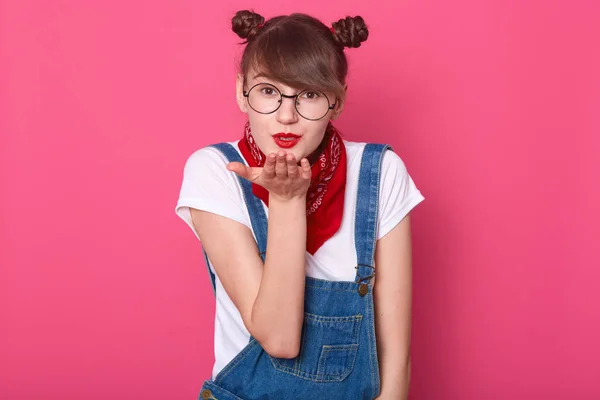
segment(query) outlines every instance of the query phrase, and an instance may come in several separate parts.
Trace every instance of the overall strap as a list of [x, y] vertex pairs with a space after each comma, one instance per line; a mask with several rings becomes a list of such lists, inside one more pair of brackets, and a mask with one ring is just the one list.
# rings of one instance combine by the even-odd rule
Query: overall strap
[[[264, 261], [266, 253], [267, 237], [267, 218], [261, 200], [252, 193], [252, 183], [244, 178], [236, 175], [241, 186], [244, 198], [250, 217], [252, 228], [259, 251], [261, 259]], [[211, 145], [222, 153], [229, 162], [238, 162], [247, 165], [234, 146], [228, 143], [219, 143]], [[212, 285], [215, 291], [215, 277], [209, 267], [209, 263], [207, 253], [203, 250]]]
[[357, 268], [356, 282], [360, 284], [358, 289], [358, 293], [362, 296], [367, 295], [370, 282], [375, 273], [374, 264], [374, 255], [378, 223], [378, 211], [381, 165], [384, 153], [392, 148], [388, 145], [370, 143], [365, 145], [362, 157], [359, 175], [357, 201], [355, 215], [355, 244], [357, 256]]

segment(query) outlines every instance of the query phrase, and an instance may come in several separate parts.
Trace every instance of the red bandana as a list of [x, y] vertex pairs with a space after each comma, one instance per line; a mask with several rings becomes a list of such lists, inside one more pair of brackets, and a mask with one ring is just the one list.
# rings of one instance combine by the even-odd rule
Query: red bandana
[[[339, 132], [329, 123], [322, 143], [313, 154], [307, 157], [311, 163], [312, 178], [307, 194], [307, 204], [306, 208], [307, 222], [307, 250], [312, 256], [320, 248], [322, 244], [337, 232], [341, 224], [343, 214], [347, 164], [345, 146]], [[239, 141], [238, 146], [248, 165], [252, 167], [263, 167], [266, 159], [265, 155], [257, 146], [251, 133], [249, 123], [246, 123], [244, 137]], [[268, 206], [269, 192], [260, 185], [252, 184], [253, 194], [259, 198]]]

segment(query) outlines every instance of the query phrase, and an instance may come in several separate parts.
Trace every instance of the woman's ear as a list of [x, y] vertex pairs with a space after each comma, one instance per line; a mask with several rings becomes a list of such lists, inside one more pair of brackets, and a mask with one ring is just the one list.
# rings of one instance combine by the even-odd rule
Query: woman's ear
[[248, 111], [248, 105], [246, 99], [243, 94], [244, 92], [244, 76], [242, 73], [238, 73], [236, 77], [236, 99], [239, 107], [242, 112], [247, 113]]
[[[334, 120], [338, 118], [342, 112], [344, 107], [344, 101], [340, 99], [337, 99], [335, 109], [334, 107], [333, 113], [331, 119]], [[347, 85], [345, 85], [344, 89], [346, 93], [347, 91]]]

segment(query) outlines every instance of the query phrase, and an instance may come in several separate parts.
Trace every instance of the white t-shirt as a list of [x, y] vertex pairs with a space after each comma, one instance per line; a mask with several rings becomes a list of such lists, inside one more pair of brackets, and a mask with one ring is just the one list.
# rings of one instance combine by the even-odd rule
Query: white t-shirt
[[[250, 219], [236, 175], [225, 168], [228, 161], [216, 148], [206, 147], [196, 151], [190, 156], [185, 165], [182, 186], [175, 212], [194, 230], [190, 212], [190, 208], [211, 212], [231, 219], [245, 225], [252, 231]], [[344, 140], [347, 153], [347, 174], [343, 218], [339, 230], [319, 248], [315, 254], [306, 253], [306, 276], [335, 281], [351, 281], [355, 279], [357, 259], [355, 250], [354, 231], [354, 211], [356, 206], [359, 170], [365, 143], [352, 142]], [[383, 157], [381, 173], [377, 240], [381, 238], [394, 228], [424, 198], [415, 185], [400, 157], [392, 151], [387, 151]], [[216, 279], [216, 307], [214, 341], [215, 362], [212, 373], [213, 378], [249, 343], [250, 335], [243, 322], [239, 312], [224, 289], [210, 261], [209, 266]], [[239, 151], [236, 141], [230, 143]], [[269, 209], [263, 204], [267, 217]]]

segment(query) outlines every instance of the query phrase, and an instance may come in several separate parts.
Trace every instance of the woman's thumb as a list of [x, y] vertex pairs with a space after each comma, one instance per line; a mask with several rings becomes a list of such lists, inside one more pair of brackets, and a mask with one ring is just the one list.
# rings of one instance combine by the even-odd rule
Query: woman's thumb
[[230, 171], [235, 173], [240, 176], [247, 179], [248, 172], [246, 166], [243, 164], [239, 162], [232, 162], [228, 164], [227, 164], [226, 168]]

